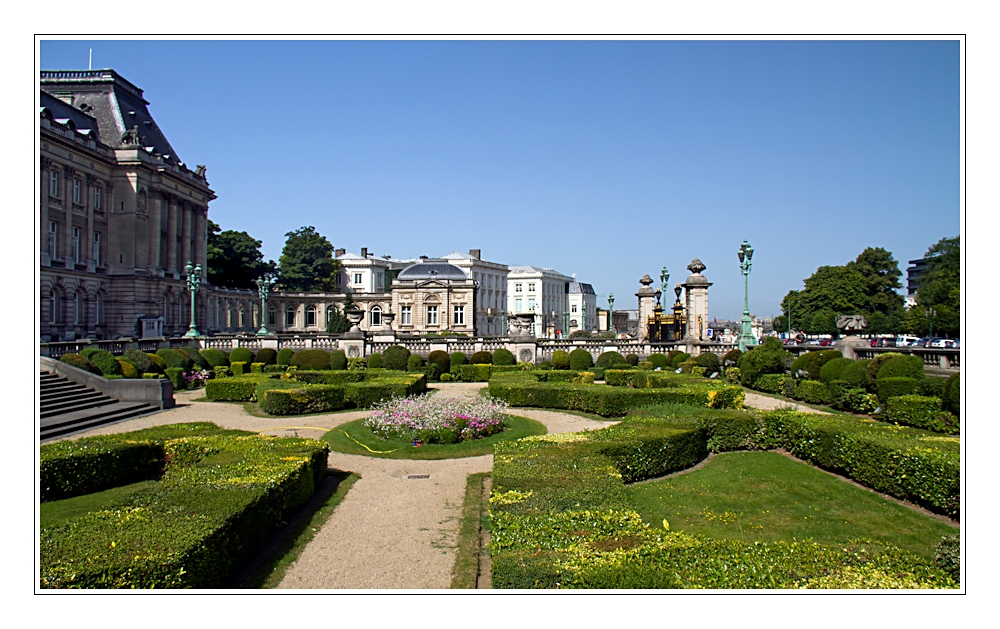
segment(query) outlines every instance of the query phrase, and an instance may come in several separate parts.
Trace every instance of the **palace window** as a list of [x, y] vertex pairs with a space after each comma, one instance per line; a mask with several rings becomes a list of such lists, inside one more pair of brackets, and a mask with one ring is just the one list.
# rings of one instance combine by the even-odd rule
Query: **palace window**
[[436, 325], [438, 322], [438, 306], [427, 306], [427, 318], [426, 323], [429, 325]]
[[529, 283], [528, 286], [528, 292], [534, 292], [535, 290], [535, 284], [533, 283]]
[[268, 307], [267, 319], [268, 323], [267, 324], [271, 326], [276, 326], [276, 311], [273, 305]]
[[102, 189], [98, 187], [93, 188], [93, 208], [96, 212], [101, 210], [101, 195]]
[[260, 325], [259, 307], [255, 302], [252, 305], [252, 327], [257, 329]]
[[102, 321], [101, 317], [102, 315], [102, 298], [100, 294], [95, 296], [94, 307], [94, 325], [97, 326], [101, 325]]
[[81, 203], [81, 181], [78, 179], [73, 179], [73, 202], [78, 204]]
[[49, 324], [57, 324], [59, 321], [59, 297], [57, 292], [53, 292], [49, 300], [49, 309], [50, 311]]
[[370, 313], [370, 327], [382, 327], [382, 309], [378, 306], [372, 306]]
[[515, 286], [515, 292], [522, 292], [522, 284], [520, 283], [516, 283]]
[[50, 221], [48, 228], [48, 254], [51, 259], [55, 259], [57, 255], [58, 241], [58, 224], [54, 221]]
[[311, 305], [306, 308], [305, 314], [306, 320], [306, 327], [316, 327], [316, 308]]
[[93, 237], [92, 254], [92, 258], [97, 266], [101, 266], [101, 232], [94, 232]]
[[244, 305], [240, 302], [238, 309], [238, 323], [240, 329], [246, 326]]
[[522, 310], [523, 300], [520, 298], [516, 298], [515, 301], [514, 311], [517, 312], [521, 312]]
[[285, 327], [295, 327], [295, 308], [292, 306], [287, 306], [285, 313]]
[[354, 273], [353, 276], [353, 283], [356, 284], [361, 284], [362, 282], [362, 274], [360, 273]]
[[83, 297], [81, 293], [77, 293], [75, 296], [73, 310], [73, 320], [74, 324], [78, 324], [82, 323], [83, 307]]
[[57, 198], [61, 197], [60, 191], [59, 178], [59, 174], [53, 170], [50, 170], [49, 191], [49, 195]]
[[456, 325], [464, 325], [464, 306], [454, 306], [453, 317], [453, 323]]
[[72, 233], [71, 252], [72, 257], [75, 263], [80, 263], [80, 227], [73, 227]]
[[400, 321], [401, 325], [412, 325], [412, 311], [411, 306], [400, 306]]
[[528, 310], [530, 311], [534, 311], [535, 309], [535, 299], [534, 297], [530, 297], [529, 299], [528, 297]]
[[572, 305], [571, 310], [572, 313], [577, 313], [577, 305], [573, 304], [575, 305]]

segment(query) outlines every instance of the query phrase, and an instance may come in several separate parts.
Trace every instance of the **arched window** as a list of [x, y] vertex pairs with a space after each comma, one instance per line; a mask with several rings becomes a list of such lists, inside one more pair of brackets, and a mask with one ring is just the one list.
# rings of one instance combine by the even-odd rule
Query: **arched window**
[[305, 312], [306, 322], [306, 327], [316, 327], [316, 310], [315, 306], [311, 305], [306, 308]]
[[370, 327], [382, 327], [382, 309], [378, 306], [373, 306], [370, 311]]
[[274, 326], [276, 325], [276, 310], [273, 305], [268, 305], [267, 321], [267, 325]]
[[245, 313], [244, 304], [241, 302], [238, 307], [238, 320], [239, 328], [244, 328], [246, 324], [245, 317]]
[[291, 305], [286, 307], [285, 314], [285, 328], [295, 327], [295, 322], [296, 316], [295, 307]]

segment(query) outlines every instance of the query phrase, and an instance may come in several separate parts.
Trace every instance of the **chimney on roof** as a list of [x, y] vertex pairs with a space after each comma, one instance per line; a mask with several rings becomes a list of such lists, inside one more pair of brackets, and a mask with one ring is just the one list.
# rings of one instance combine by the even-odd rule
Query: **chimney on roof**
[[339, 257], [338, 258], [346, 253], [346, 249], [340, 248], [336, 249], [335, 250], [335, 257]]
[[428, 256], [424, 255], [422, 255], [418, 258], [422, 261], [426, 261], [428, 258]]
[[361, 255], [362, 257], [367, 259], [368, 257], [368, 252], [367, 247], [362, 247], [361, 250]]
[[386, 260], [391, 260], [391, 256], [390, 254], [386, 254], [381, 257]]
[[469, 254], [478, 260], [481, 260], [481, 250], [479, 249], [469, 249]]

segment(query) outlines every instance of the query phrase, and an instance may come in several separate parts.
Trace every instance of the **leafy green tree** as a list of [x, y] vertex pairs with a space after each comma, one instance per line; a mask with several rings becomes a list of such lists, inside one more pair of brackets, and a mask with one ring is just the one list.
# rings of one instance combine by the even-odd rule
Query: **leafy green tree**
[[351, 292], [348, 288], [341, 309], [331, 305], [328, 311], [328, 318], [326, 330], [329, 333], [341, 333], [346, 332], [352, 327], [343, 312], [355, 304]]
[[339, 265], [333, 254], [333, 245], [312, 226], [306, 226], [294, 231], [286, 233], [286, 241], [279, 262], [279, 275], [277, 289], [292, 292], [330, 292], [336, 289], [336, 276]]
[[874, 313], [878, 312], [889, 315], [901, 312], [904, 307], [904, 298], [897, 292], [901, 287], [900, 279], [901, 274], [898, 264], [890, 252], [882, 248], [874, 248], [868, 247], [855, 260], [847, 264], [846, 268], [854, 270], [860, 273], [864, 281], [862, 287], [866, 300], [864, 307], [864, 313]]
[[[928, 334], [933, 323], [933, 334], [938, 335], [956, 336], [960, 334], [961, 318], [961, 246], [959, 237], [944, 238], [929, 248], [925, 256], [927, 268], [921, 279], [916, 298], [917, 305], [909, 310], [906, 317], [906, 326], [909, 331], [916, 334]], [[933, 314], [927, 310], [933, 309]]]
[[265, 262], [264, 257], [260, 249], [262, 242], [253, 238], [245, 231], [238, 232], [233, 230], [222, 231], [219, 225], [210, 220], [208, 224], [207, 255], [207, 280], [212, 285], [236, 288], [253, 288], [258, 277], [274, 274], [276, 269], [274, 261]]

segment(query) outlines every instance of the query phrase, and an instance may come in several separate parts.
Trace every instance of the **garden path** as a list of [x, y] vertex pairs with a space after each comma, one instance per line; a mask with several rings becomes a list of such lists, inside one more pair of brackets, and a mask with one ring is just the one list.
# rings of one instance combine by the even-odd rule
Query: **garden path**
[[793, 410], [805, 413], [830, 414], [830, 413], [809, 407], [803, 404], [799, 404], [789, 400], [781, 399], [759, 394], [745, 389], [745, 406], [762, 410], [776, 410], [780, 408], [792, 408]]

